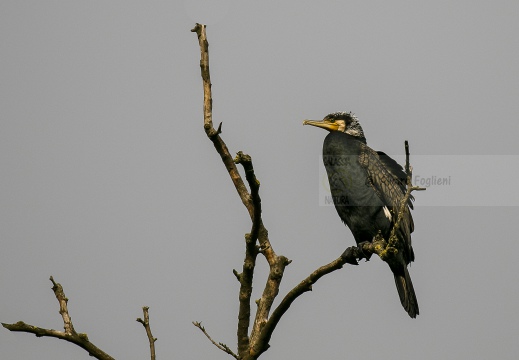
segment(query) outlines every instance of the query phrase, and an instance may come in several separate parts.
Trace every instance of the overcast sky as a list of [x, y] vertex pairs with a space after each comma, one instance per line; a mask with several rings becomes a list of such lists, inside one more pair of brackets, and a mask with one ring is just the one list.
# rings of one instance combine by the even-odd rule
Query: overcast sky
[[[262, 359], [516, 359], [519, 351], [519, 304], [517, 219], [519, 215], [518, 165], [519, 61], [519, 2], [515, 1], [189, 1], [1, 1], [0, 6], [0, 299], [0, 322], [22, 321], [42, 327], [63, 329], [49, 275], [64, 286], [76, 331], [87, 333], [91, 341], [117, 359], [147, 359], [149, 350], [144, 328], [135, 321], [147, 304], [159, 359], [230, 359], [214, 346], [190, 322], [200, 320], [213, 337], [235, 349], [239, 286], [231, 271], [241, 267], [244, 254], [243, 235], [250, 230], [250, 219], [202, 126], [202, 88], [197, 37], [190, 30], [196, 22], [208, 23], [215, 123], [223, 122], [223, 137], [233, 154], [240, 150], [252, 156], [261, 189], [264, 222], [276, 252], [293, 260], [282, 281], [281, 296], [316, 268], [338, 257], [354, 240], [331, 206], [319, 205], [324, 188], [320, 154], [326, 131], [302, 125], [302, 119], [319, 119], [334, 111], [353, 111], [359, 118], [370, 146], [402, 159], [404, 139], [410, 143], [415, 174], [431, 182], [427, 192], [416, 193], [413, 242], [416, 258], [410, 269], [420, 307], [418, 319], [410, 319], [400, 305], [391, 272], [380, 259], [338, 271], [318, 281], [313, 291], [299, 298], [281, 321]], [[66, 342], [0, 329], [1, 359], [89, 359], [87, 352]], [[267, 272], [265, 259], [259, 259], [253, 298], [259, 298]], [[433, 184], [433, 178], [449, 178], [449, 183]]]

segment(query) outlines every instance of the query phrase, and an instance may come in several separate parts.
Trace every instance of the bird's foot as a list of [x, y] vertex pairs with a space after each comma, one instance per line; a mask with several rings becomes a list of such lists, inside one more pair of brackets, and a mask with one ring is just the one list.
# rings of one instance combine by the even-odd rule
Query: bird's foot
[[364, 249], [364, 245], [371, 244], [369, 241], [365, 241], [357, 244], [359, 256], [358, 255], [358, 260], [360, 260], [364, 258], [367, 261], [369, 261], [372, 255], [372, 253], [370, 252], [365, 252]]
[[358, 250], [356, 247], [352, 246], [353, 247], [348, 247], [343, 253], [341, 256], [345, 261], [347, 263], [353, 265], [358, 265], [357, 256]]
[[365, 259], [369, 261], [373, 253], [369, 252], [364, 252], [363, 248], [365, 244], [369, 244], [369, 242], [363, 242], [358, 244], [358, 246], [355, 246], [349, 247], [345, 250], [341, 256], [346, 262], [347, 263], [354, 265], [358, 265], [358, 260]]

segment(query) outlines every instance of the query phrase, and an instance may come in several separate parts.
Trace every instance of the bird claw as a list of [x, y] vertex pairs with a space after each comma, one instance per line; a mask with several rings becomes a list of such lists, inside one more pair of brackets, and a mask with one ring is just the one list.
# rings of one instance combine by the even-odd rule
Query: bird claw
[[359, 265], [358, 261], [357, 260], [357, 248], [352, 246], [353, 247], [348, 247], [343, 253], [341, 256], [345, 261], [347, 263], [353, 265]]
[[359, 265], [358, 260], [365, 259], [369, 261], [372, 255], [372, 253], [368, 252], [364, 252], [363, 247], [366, 243], [370, 243], [368, 242], [363, 242], [358, 244], [358, 246], [353, 246], [349, 247], [345, 250], [341, 256], [346, 262], [347, 263], [354, 265]]
[[364, 258], [367, 261], [369, 261], [372, 255], [372, 253], [370, 252], [366, 253], [363, 248], [365, 244], [370, 244], [370, 242], [366, 241], [358, 244], [357, 248], [358, 250], [358, 259], [360, 260]]

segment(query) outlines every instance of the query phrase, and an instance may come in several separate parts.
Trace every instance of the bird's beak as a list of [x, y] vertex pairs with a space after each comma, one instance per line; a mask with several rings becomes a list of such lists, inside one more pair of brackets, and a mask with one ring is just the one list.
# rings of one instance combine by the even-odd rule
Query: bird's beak
[[318, 127], [325, 129], [329, 131], [337, 131], [339, 128], [339, 124], [335, 123], [336, 122], [331, 122], [327, 120], [319, 120], [321, 121], [313, 120], [304, 120], [302, 125], [310, 125]]

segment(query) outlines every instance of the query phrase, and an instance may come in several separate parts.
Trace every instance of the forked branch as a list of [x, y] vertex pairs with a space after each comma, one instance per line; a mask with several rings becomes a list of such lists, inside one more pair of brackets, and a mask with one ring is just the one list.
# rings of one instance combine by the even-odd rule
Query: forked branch
[[[215, 346], [238, 359], [246, 360], [257, 359], [269, 346], [269, 342], [273, 332], [282, 316], [299, 296], [308, 291], [312, 290], [312, 285], [323, 276], [341, 268], [346, 264], [358, 264], [357, 259], [367, 254], [376, 253], [380, 256], [389, 246], [385, 239], [376, 239], [372, 244], [368, 244], [362, 249], [352, 247], [346, 250], [340, 257], [316, 270], [287, 293], [279, 305], [270, 313], [275, 298], [278, 294], [285, 267], [291, 262], [285, 256], [277, 256], [269, 240], [267, 231], [263, 225], [261, 217], [261, 200], [259, 194], [259, 182], [256, 178], [253, 167], [251, 157], [239, 151], [233, 162], [228, 149], [221, 137], [221, 123], [217, 130], [213, 129], [212, 116], [212, 101], [209, 65], [208, 43], [206, 38], [205, 25], [197, 24], [191, 31], [197, 33], [201, 54], [200, 64], [204, 91], [204, 128], [207, 136], [213, 143], [224, 164], [243, 203], [246, 207], [252, 220], [251, 232], [246, 235], [246, 250], [242, 273], [233, 270], [234, 274], [240, 283], [238, 326], [237, 334], [238, 340], [238, 354], [234, 353], [227, 345], [214, 342], [199, 322], [193, 322]], [[257, 307], [256, 314], [249, 337], [249, 329], [251, 318], [250, 307], [253, 277], [257, 253], [264, 254], [270, 268], [269, 275], [262, 294], [261, 298], [256, 301]], [[411, 191], [422, 189], [411, 185], [411, 169], [409, 165], [409, 157], [408, 146], [406, 141], [407, 162], [406, 167], [408, 188], [401, 205], [394, 231], [399, 228]], [[250, 194], [247, 189], [241, 176], [236, 168], [236, 164], [241, 164], [244, 168], [246, 179], [250, 189]], [[389, 238], [397, 240], [396, 235]]]
[[[212, 119], [212, 99], [209, 66], [209, 56], [205, 25], [197, 24], [191, 31], [196, 33], [198, 37], [201, 55], [200, 65], [204, 92], [204, 130], [220, 156], [243, 203], [246, 207], [252, 220], [252, 228], [250, 233], [246, 235], [246, 253], [242, 273], [233, 272], [240, 282], [240, 304], [238, 329], [237, 333], [239, 349], [239, 356], [244, 359], [251, 356], [249, 350], [252, 344], [256, 344], [262, 330], [268, 319], [273, 302], [278, 292], [284, 269], [290, 262], [285, 256], [277, 256], [268, 238], [268, 233], [261, 220], [261, 203], [258, 191], [259, 183], [255, 177], [250, 157], [240, 152], [234, 162], [225, 143], [220, 136], [221, 130], [221, 123], [218, 130], [214, 129]], [[257, 302], [258, 306], [250, 337], [248, 333], [250, 322], [250, 298], [252, 291], [252, 282], [256, 256], [259, 251], [264, 255], [270, 267], [269, 275], [262, 296]], [[243, 165], [245, 170], [247, 180], [251, 190], [250, 194], [241, 176], [236, 167], [236, 163]], [[256, 237], [259, 243], [260, 251], [256, 246]], [[266, 345], [260, 348], [267, 349]]]
[[64, 331], [59, 331], [51, 329], [47, 329], [27, 324], [22, 321], [12, 324], [8, 324], [2, 323], [2, 326], [11, 331], [25, 332], [34, 334], [38, 337], [52, 337], [68, 341], [84, 349], [92, 356], [100, 360], [113, 360], [113, 358], [89, 341], [87, 334], [83, 333], [77, 333], [74, 329], [68, 309], [68, 299], [65, 295], [63, 288], [60, 284], [55, 282], [51, 275], [50, 279], [53, 284], [52, 288], [60, 306], [60, 313], [63, 319], [64, 327]]

